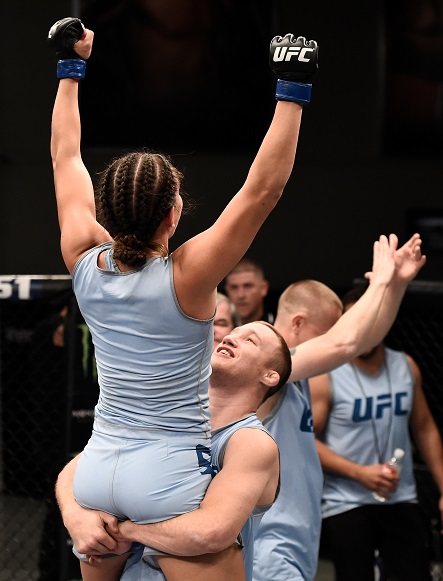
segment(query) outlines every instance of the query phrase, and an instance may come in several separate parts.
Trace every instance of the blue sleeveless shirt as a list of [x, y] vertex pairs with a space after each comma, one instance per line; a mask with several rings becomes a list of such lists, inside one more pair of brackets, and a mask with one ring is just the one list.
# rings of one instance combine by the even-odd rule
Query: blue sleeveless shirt
[[309, 385], [307, 379], [299, 382], [286, 384], [283, 388], [279, 399], [269, 415], [263, 420], [263, 424], [274, 438], [279, 446], [281, 461], [281, 487], [279, 497], [262, 519], [256, 535], [254, 553], [254, 581], [293, 581], [298, 580], [313, 581], [316, 575], [321, 526], [321, 498], [323, 486], [323, 474], [317, 452], [314, 433]]
[[[210, 434], [208, 386], [211, 371], [210, 362], [213, 346], [213, 320], [196, 320], [184, 314], [179, 305], [174, 289], [172, 256], [149, 258], [141, 268], [121, 273], [112, 259], [111, 243], [106, 243], [90, 250], [76, 263], [73, 273], [73, 286], [80, 310], [90, 330], [95, 348], [100, 394], [95, 417], [108, 423], [132, 427], [152, 428]], [[105, 252], [105, 270], [98, 267], [97, 261], [101, 252]]]
[[[384, 503], [417, 502], [409, 430], [409, 420], [412, 407], [415, 380], [404, 353], [385, 348], [385, 365], [375, 374], [369, 374], [349, 364], [345, 364], [329, 374], [331, 401], [331, 409], [327, 425], [322, 437], [323, 442], [336, 453], [354, 462], [364, 465], [369, 465], [387, 462], [393, 454], [395, 448], [402, 448], [405, 452], [399, 485], [396, 492]], [[324, 517], [336, 515], [365, 504], [379, 504], [370, 491], [355, 480], [331, 473], [326, 471], [322, 505]]]

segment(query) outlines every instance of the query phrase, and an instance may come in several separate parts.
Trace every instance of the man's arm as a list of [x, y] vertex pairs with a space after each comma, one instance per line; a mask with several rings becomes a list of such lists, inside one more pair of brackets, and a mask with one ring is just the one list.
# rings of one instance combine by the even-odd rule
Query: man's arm
[[204, 499], [199, 509], [164, 522], [147, 525], [135, 525], [128, 520], [119, 527], [123, 538], [145, 544], [175, 555], [188, 556], [219, 552], [234, 543], [241, 529], [251, 514], [256, 505], [273, 503], [279, 476], [279, 467], [278, 448], [274, 441], [262, 430], [245, 428], [238, 431], [230, 439], [226, 450], [222, 469], [209, 486]]
[[328, 374], [309, 379], [312, 402], [312, 407], [317, 449], [323, 470], [339, 474], [348, 478], [355, 480], [365, 487], [387, 498], [395, 491], [399, 481], [398, 474], [386, 471], [384, 464], [377, 464], [365, 466], [349, 460], [333, 451], [318, 438], [326, 426], [330, 411], [330, 396], [329, 377]]
[[416, 363], [412, 358], [408, 356], [408, 361], [416, 380], [414, 388], [414, 393], [413, 406], [410, 420], [411, 430], [419, 450], [429, 469], [440, 492], [439, 509], [443, 519], [443, 445], [441, 437], [426, 400], [422, 386], [422, 378], [420, 370]]
[[387, 288], [394, 276], [395, 266], [394, 256], [397, 240], [392, 234], [389, 239], [382, 235], [379, 240], [374, 243], [373, 266], [368, 289], [355, 305], [345, 313], [329, 331], [324, 334], [300, 344], [292, 358], [292, 369], [290, 381], [294, 381], [327, 372], [352, 359], [360, 352], [375, 345], [370, 338], [370, 334], [379, 311]]
[[[111, 516], [100, 512], [95, 519], [88, 518], [88, 522], [80, 522], [84, 517], [84, 512], [96, 513], [96, 511], [86, 511], [77, 505], [71, 491], [66, 489], [65, 484], [72, 487], [72, 475], [65, 468], [61, 485], [59, 477], [57, 495], [65, 523], [72, 537], [82, 540], [82, 547], [75, 547], [83, 553], [94, 555], [109, 552], [109, 541], [103, 528], [105, 523], [113, 536], [119, 541], [136, 541], [176, 556], [191, 556], [222, 551], [234, 543], [241, 529], [257, 504], [269, 504], [273, 501], [279, 477], [279, 467], [278, 448], [274, 441], [262, 430], [245, 428], [238, 431], [230, 438], [225, 454], [223, 468], [210, 484], [200, 508], [194, 511], [166, 521], [145, 525], [137, 525], [128, 520], [116, 527], [116, 520], [104, 520]], [[89, 541], [83, 530], [89, 534]]]
[[374, 245], [374, 258], [372, 272], [366, 274], [370, 281], [369, 287], [364, 294], [338, 321], [327, 333], [298, 345], [296, 352], [292, 357], [292, 370], [290, 381], [295, 381], [327, 372], [349, 361], [365, 351], [382, 342], [394, 321], [408, 284], [417, 274], [427, 260], [420, 252], [421, 241], [419, 235], [414, 235], [401, 249], [397, 250], [398, 238], [391, 233], [389, 240], [383, 235]]

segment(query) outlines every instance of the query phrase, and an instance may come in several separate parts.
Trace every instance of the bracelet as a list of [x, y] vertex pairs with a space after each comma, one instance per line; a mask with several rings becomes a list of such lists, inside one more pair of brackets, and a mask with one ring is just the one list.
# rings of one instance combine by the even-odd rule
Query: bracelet
[[312, 84], [308, 84], [278, 79], [276, 90], [276, 99], [279, 100], [296, 102], [302, 104], [310, 103]]
[[86, 65], [86, 61], [82, 59], [72, 58], [74, 59], [65, 59], [57, 61], [57, 78], [60, 79], [65, 78], [84, 79], [85, 75]]

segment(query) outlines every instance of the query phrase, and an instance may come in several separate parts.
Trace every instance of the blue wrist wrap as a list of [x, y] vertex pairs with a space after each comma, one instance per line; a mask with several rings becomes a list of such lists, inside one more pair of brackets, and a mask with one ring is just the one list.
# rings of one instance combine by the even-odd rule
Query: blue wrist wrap
[[276, 89], [276, 100], [291, 101], [303, 104], [310, 103], [312, 84], [308, 84], [278, 79]]
[[65, 78], [84, 79], [85, 75], [86, 65], [86, 61], [79, 58], [75, 58], [71, 59], [64, 59], [57, 62], [57, 79]]

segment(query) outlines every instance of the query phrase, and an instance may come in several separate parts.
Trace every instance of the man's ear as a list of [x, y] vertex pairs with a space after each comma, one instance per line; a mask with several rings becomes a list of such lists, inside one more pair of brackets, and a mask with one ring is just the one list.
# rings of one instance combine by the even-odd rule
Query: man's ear
[[268, 295], [270, 285], [268, 281], [266, 280], [262, 280], [261, 287], [261, 294], [263, 298]]
[[305, 315], [301, 313], [297, 313], [291, 317], [291, 329], [293, 334], [295, 335], [299, 335], [302, 328], [306, 321]]
[[262, 382], [268, 389], [277, 385], [280, 379], [280, 376], [278, 372], [273, 370], [267, 370], [263, 377], [262, 378]]

